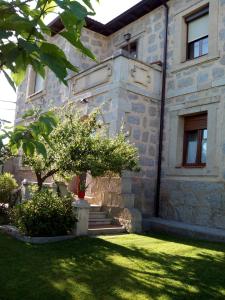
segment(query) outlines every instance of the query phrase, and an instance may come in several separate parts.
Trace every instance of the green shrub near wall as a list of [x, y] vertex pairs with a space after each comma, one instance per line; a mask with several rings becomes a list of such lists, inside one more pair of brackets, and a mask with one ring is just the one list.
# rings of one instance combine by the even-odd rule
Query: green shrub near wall
[[72, 212], [72, 199], [69, 197], [60, 197], [56, 194], [46, 189], [44, 189], [34, 194], [31, 200], [28, 201], [14, 207], [11, 212], [11, 218], [14, 225], [17, 226], [21, 233], [30, 236], [50, 236], [65, 235], [69, 233], [74, 225], [76, 220]]
[[2, 173], [4, 174], [0, 174], [0, 225], [4, 225], [9, 223], [9, 207], [11, 207], [12, 206], [15, 199], [16, 198], [12, 196], [12, 192], [18, 187], [17, 183], [12, 174], [8, 173]]
[[0, 175], [0, 203], [9, 203], [10, 202], [11, 194], [18, 186], [18, 185], [12, 174], [8, 173], [4, 173]]

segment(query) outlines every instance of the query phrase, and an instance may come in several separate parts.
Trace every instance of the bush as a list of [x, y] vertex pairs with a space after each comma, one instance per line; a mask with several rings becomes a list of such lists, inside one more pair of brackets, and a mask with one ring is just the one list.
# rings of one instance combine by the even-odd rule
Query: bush
[[0, 204], [0, 225], [5, 225], [9, 223], [9, 213], [8, 208], [3, 205], [5, 204]]
[[16, 206], [12, 209], [11, 214], [11, 219], [14, 225], [17, 226], [21, 233], [31, 236], [52, 236], [63, 235], [67, 234], [72, 228], [76, 220], [72, 213], [72, 208], [71, 201], [72, 201], [70, 197], [60, 197], [54, 193], [46, 189], [35, 193], [32, 198], [32, 199], [22, 204]]
[[8, 173], [5, 173], [0, 175], [0, 203], [9, 203], [11, 198], [11, 195], [12, 191], [18, 187], [17, 183], [12, 174]]

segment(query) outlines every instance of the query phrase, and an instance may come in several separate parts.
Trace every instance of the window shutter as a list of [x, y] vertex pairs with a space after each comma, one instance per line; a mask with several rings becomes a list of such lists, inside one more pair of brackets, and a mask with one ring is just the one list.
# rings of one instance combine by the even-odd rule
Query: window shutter
[[209, 15], [207, 14], [203, 16], [188, 23], [188, 43], [195, 41], [209, 35]]
[[196, 115], [185, 117], [184, 122], [184, 129], [185, 131], [189, 131], [201, 129], [206, 129], [207, 127], [207, 113], [203, 113], [205, 114]]

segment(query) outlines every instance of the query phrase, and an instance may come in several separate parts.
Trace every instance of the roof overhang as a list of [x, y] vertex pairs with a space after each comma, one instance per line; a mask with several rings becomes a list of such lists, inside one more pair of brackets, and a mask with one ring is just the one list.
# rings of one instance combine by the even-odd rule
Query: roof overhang
[[[133, 22], [155, 9], [170, 0], [142, 0], [134, 6], [129, 9], [111, 21], [105, 24], [103, 24], [95, 20], [90, 18], [86, 18], [86, 25], [85, 27], [95, 32], [99, 33], [103, 35], [108, 36], [119, 30], [129, 24]], [[52, 21], [49, 25], [52, 31], [52, 35], [54, 35], [61, 31], [64, 27], [59, 17], [58, 17]]]

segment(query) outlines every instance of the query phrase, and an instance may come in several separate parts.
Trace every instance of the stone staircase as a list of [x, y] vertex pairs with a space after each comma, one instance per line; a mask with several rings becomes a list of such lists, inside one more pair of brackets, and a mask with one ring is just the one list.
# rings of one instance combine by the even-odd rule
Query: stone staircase
[[90, 208], [89, 217], [89, 227], [88, 231], [89, 235], [98, 235], [119, 234], [124, 233], [126, 232], [124, 228], [120, 225], [115, 224], [115, 221], [111, 218], [107, 217], [107, 212], [103, 211], [102, 212], [102, 207], [99, 205], [94, 205], [92, 204]]

